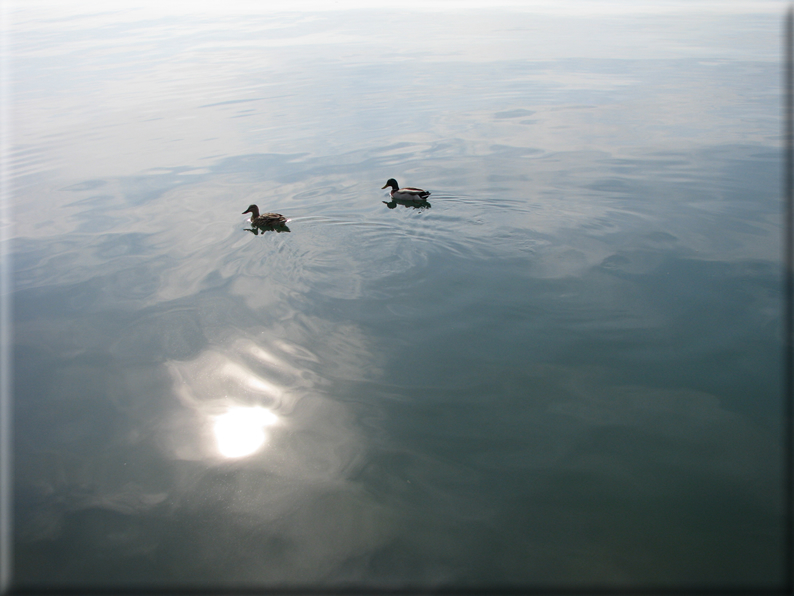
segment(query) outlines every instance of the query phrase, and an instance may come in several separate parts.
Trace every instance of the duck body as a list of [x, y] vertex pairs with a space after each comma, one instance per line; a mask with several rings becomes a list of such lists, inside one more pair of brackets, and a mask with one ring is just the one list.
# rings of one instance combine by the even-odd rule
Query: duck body
[[401, 200], [405, 200], [424, 201], [431, 193], [422, 189], [410, 187], [400, 188], [396, 180], [392, 178], [388, 180], [386, 184], [381, 188], [391, 187], [390, 196], [391, 194], [392, 199]]
[[259, 227], [271, 227], [282, 226], [287, 223], [287, 218], [280, 214], [276, 213], [266, 213], [260, 214], [257, 205], [253, 204], [248, 207], [248, 209], [242, 214], [251, 213], [251, 225]]

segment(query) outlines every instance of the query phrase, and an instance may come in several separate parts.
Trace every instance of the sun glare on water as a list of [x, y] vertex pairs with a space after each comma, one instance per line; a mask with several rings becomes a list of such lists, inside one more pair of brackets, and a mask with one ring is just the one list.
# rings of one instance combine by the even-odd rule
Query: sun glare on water
[[213, 428], [219, 453], [223, 456], [229, 458], [238, 458], [247, 456], [257, 452], [264, 446], [267, 438], [265, 427], [272, 425], [278, 421], [277, 416], [267, 409], [262, 407], [233, 407], [223, 414], [215, 417]]

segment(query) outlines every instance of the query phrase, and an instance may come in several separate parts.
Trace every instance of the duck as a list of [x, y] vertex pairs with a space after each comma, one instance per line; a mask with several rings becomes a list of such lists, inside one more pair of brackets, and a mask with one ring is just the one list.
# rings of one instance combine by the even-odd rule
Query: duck
[[400, 189], [396, 179], [390, 178], [382, 188], [392, 187], [391, 188], [390, 194], [393, 199], [402, 200], [414, 200], [418, 201], [425, 200], [431, 193], [422, 189], [410, 187], [407, 187]]
[[259, 227], [271, 227], [282, 226], [288, 221], [286, 217], [277, 213], [264, 213], [260, 215], [257, 205], [251, 204], [242, 214], [251, 213], [251, 225]]

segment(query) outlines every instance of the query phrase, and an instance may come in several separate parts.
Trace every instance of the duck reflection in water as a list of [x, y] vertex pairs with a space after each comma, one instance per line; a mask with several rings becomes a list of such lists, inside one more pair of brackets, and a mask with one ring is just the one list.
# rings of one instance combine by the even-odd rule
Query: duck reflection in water
[[251, 228], [245, 228], [245, 231], [249, 231], [255, 235], [264, 234], [271, 231], [279, 233], [286, 232], [291, 232], [288, 226], [283, 224], [279, 225], [263, 225], [255, 226]]
[[268, 213], [260, 214], [257, 205], [251, 204], [242, 214], [251, 213], [251, 217], [250, 221], [252, 228], [245, 229], [257, 235], [261, 232], [263, 235], [265, 231], [290, 232], [290, 230], [286, 225], [288, 219], [282, 215], [277, 213]]
[[412, 199], [408, 200], [400, 199], [396, 199], [392, 197], [392, 200], [388, 202], [384, 201], [382, 202], [390, 209], [395, 209], [398, 205], [402, 205], [407, 208], [411, 207], [415, 209], [428, 209], [432, 206], [428, 201], [423, 199], [421, 200]]

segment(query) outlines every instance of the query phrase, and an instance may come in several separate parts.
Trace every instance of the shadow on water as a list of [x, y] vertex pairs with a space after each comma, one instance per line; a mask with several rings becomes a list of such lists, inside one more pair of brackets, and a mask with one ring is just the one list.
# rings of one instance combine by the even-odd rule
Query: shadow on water
[[277, 232], [275, 233], [291, 232], [290, 228], [285, 224], [279, 224], [281, 225], [261, 226], [253, 226], [250, 228], [245, 228], [245, 231], [248, 231], [256, 235], [262, 234], [263, 235], [267, 232]]
[[396, 199], [392, 198], [392, 200], [388, 202], [384, 201], [382, 202], [390, 209], [395, 209], [399, 204], [407, 208], [411, 208], [420, 210], [423, 209], [431, 209], [431, 204], [426, 200], [406, 200]]

